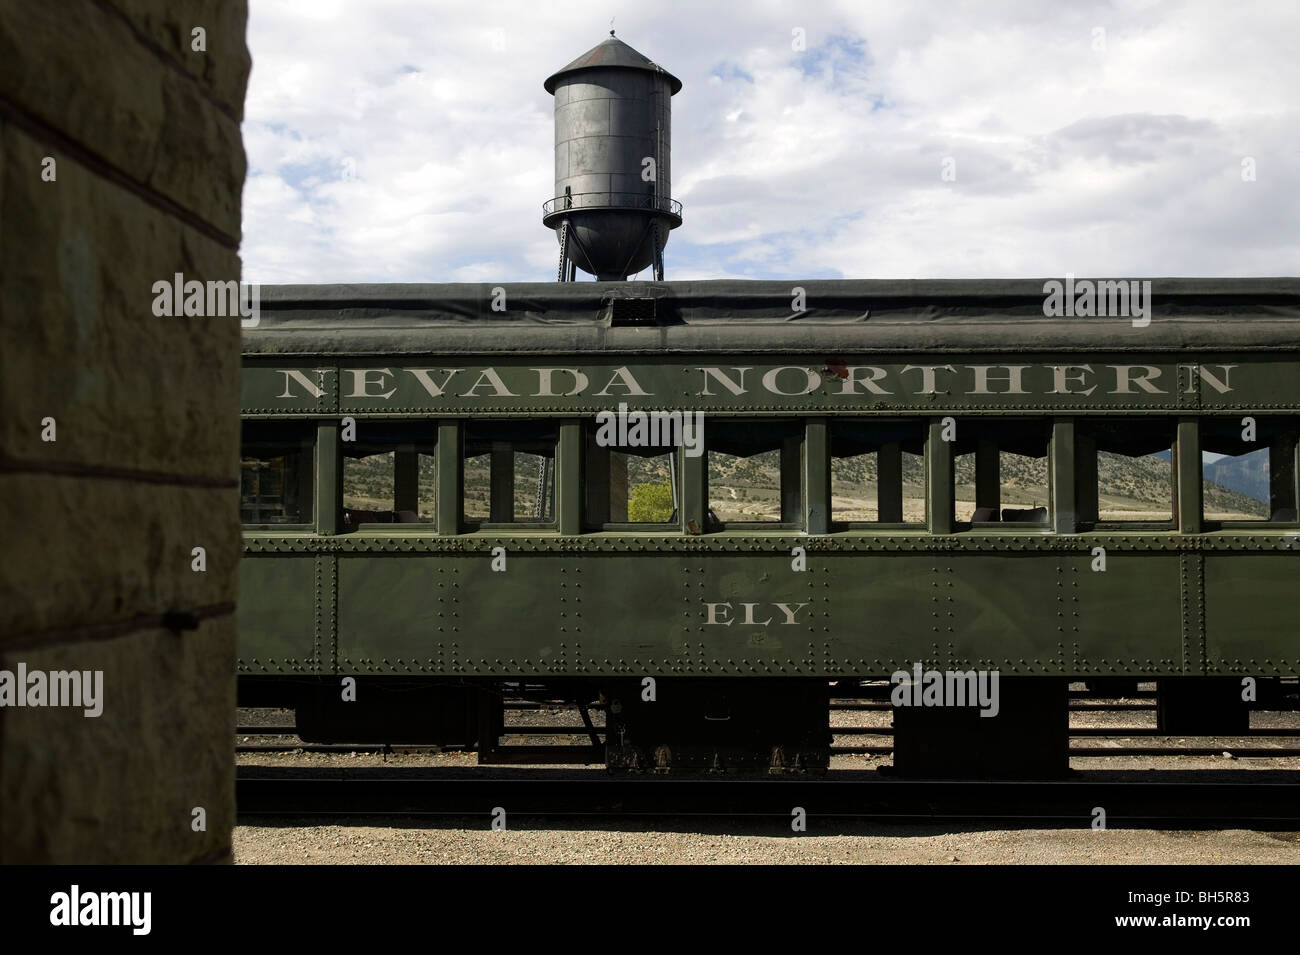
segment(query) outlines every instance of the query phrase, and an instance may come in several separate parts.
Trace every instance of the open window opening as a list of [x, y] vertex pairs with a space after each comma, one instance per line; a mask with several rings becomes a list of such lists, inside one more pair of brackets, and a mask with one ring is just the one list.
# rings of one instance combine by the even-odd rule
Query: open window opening
[[1078, 426], [1076, 455], [1077, 475], [1078, 519], [1080, 526], [1119, 524], [1145, 524], [1164, 528], [1173, 526], [1176, 500], [1176, 474], [1173, 453], [1177, 425], [1170, 419], [1146, 418], [1115, 418], [1106, 420], [1081, 419]]
[[960, 420], [953, 449], [955, 482], [955, 518], [960, 524], [1023, 524], [1046, 525], [1049, 518], [1050, 496], [1050, 469], [1049, 454], [1051, 422], [1045, 419], [977, 419]]
[[586, 423], [584, 463], [585, 525], [597, 529], [627, 525], [661, 525], [671, 527], [678, 519], [678, 488], [676, 449], [664, 447], [602, 446], [596, 440], [598, 428], [594, 421]]
[[555, 454], [559, 428], [552, 422], [516, 421], [473, 421], [465, 426], [463, 482], [463, 515], [466, 521], [483, 525], [553, 525], [555, 521]]
[[398, 423], [364, 420], [357, 420], [356, 441], [340, 443], [342, 474], [343, 528], [348, 529], [371, 523], [434, 523], [436, 518], [436, 422]]
[[705, 429], [707, 492], [710, 524], [715, 527], [762, 525], [795, 528], [802, 526], [800, 468], [804, 426], [802, 421], [709, 420]]
[[1200, 425], [1203, 514], [1205, 519], [1222, 523], [1249, 522], [1293, 523], [1297, 521], [1297, 434], [1300, 424], [1295, 417], [1241, 415], [1231, 417], [1202, 419]]
[[250, 526], [310, 525], [314, 520], [313, 507], [315, 423], [299, 421], [248, 421], [242, 423], [240, 515], [242, 524]]
[[835, 420], [830, 426], [831, 478], [831, 521], [841, 525], [872, 524], [899, 525], [925, 525], [925, 483], [924, 450], [927, 427], [924, 422], [861, 420]]

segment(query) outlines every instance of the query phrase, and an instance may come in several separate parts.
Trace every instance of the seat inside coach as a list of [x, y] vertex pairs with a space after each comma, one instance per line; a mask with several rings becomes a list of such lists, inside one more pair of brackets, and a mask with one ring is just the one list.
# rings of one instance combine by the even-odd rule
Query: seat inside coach
[[1048, 517], [1047, 507], [1043, 506], [1026, 509], [1003, 509], [1001, 514], [1002, 522], [1009, 523], [1025, 523], [1046, 524]]
[[390, 511], [385, 511], [344, 508], [343, 513], [344, 524], [355, 526], [364, 523], [420, 523], [420, 517], [414, 510]]

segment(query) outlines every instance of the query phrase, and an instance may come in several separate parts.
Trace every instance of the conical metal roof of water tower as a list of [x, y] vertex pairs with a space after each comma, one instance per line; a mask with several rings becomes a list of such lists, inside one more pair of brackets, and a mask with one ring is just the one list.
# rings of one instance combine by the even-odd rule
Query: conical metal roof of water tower
[[679, 92], [683, 85], [680, 80], [616, 37], [611, 30], [611, 36], [549, 77], [544, 84], [546, 91], [554, 94], [557, 81], [565, 75], [585, 70], [601, 68], [623, 68], [645, 70], [662, 74], [669, 81], [672, 94]]
[[602, 281], [621, 281], [653, 265], [655, 279], [663, 279], [663, 252], [670, 230], [681, 225], [681, 204], [671, 199], [671, 97], [683, 87], [681, 81], [611, 33], [610, 37], [547, 78], [543, 86], [555, 96], [555, 190], [543, 207], [543, 224], [556, 231], [560, 247], [558, 280], [574, 281], [578, 268]]

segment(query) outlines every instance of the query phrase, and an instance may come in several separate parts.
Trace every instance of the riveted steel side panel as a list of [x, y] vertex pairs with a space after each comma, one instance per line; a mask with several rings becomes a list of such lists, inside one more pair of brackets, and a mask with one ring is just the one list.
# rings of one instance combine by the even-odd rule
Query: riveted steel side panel
[[935, 668], [995, 668], [1008, 675], [1113, 673], [1131, 671], [1180, 673], [1179, 555], [1111, 555], [1107, 573], [1092, 573], [1087, 552], [1048, 557], [1041, 553], [973, 555], [956, 551], [919, 557], [890, 554], [837, 555], [826, 561], [825, 573], [833, 609], [833, 645], [853, 661], [839, 672], [880, 676], [918, 663]]
[[556, 558], [563, 563], [559, 615], [546, 638], [538, 640], [548, 666], [557, 671], [638, 675], [662, 675], [689, 672], [695, 647], [687, 645], [694, 612], [681, 601], [689, 554], [613, 553], [601, 555], [567, 555]]
[[[506, 571], [493, 572], [491, 550], [453, 558], [444, 565], [456, 601], [454, 624], [444, 648], [444, 672], [458, 676], [524, 675], [550, 671], [583, 673], [588, 671], [569, 661], [584, 661], [587, 649], [582, 646], [582, 633], [574, 634], [583, 587], [582, 574], [565, 560], [563, 554], [514, 550], [506, 545]], [[561, 667], [554, 664], [562, 643], [568, 652]]]
[[847, 675], [883, 677], [918, 660], [929, 659], [935, 636], [936, 555], [838, 552], [830, 555], [810, 554], [810, 572], [815, 602], [830, 609], [827, 614], [828, 640], [840, 671]]
[[446, 671], [446, 645], [455, 637], [458, 620], [451, 558], [402, 554], [369, 556], [351, 555], [338, 558], [338, 664], [340, 673], [429, 675]]
[[[1107, 573], [1093, 573], [1089, 554], [1036, 555], [1032, 553], [973, 554], [957, 552], [936, 555], [931, 565], [928, 603], [932, 619], [926, 661], [945, 668], [993, 667], [1007, 675], [1108, 673], [1114, 670], [1147, 667], [1179, 671], [1179, 599], [1177, 557], [1111, 555]], [[1137, 629], [1120, 630], [1116, 620], [1129, 620]], [[1112, 617], [1115, 607], [1125, 611]]]
[[1072, 623], [1064, 623], [1054, 616], [1044, 621], [1048, 626], [1040, 640], [1046, 645], [1064, 641], [1072, 675], [1130, 675], [1148, 679], [1158, 675], [1176, 675], [1184, 672], [1184, 649], [1182, 555], [1172, 552], [1123, 551], [1112, 545], [1107, 547], [1105, 571], [1093, 571], [1094, 558], [1089, 551], [1061, 556], [1059, 564], [1068, 569], [1062, 573], [1060, 591], [1078, 611]]
[[924, 657], [929, 665], [963, 670], [972, 667], [996, 669], [1009, 675], [1062, 672], [1065, 665], [1061, 624], [1068, 624], [1072, 606], [1054, 559], [1015, 554], [971, 556], [958, 553], [936, 554], [928, 567], [929, 591], [923, 602], [931, 621]]
[[[242, 566], [240, 673], [335, 672], [335, 631], [340, 672], [510, 676], [619, 674], [882, 676], [917, 662], [942, 667], [995, 666], [1006, 673], [1147, 676], [1233, 672], [1261, 674], [1300, 672], [1294, 611], [1276, 597], [1294, 588], [1294, 552], [1261, 553], [1255, 536], [1198, 537], [1194, 543], [1171, 533], [1150, 535], [890, 537], [680, 535], [566, 538], [449, 538], [426, 534], [400, 537], [249, 537]], [[491, 547], [506, 547], [507, 572], [491, 572]], [[1093, 546], [1106, 546], [1106, 571], [1093, 571]], [[807, 571], [792, 569], [794, 547], [806, 550]], [[785, 604], [797, 619], [788, 624], [778, 604]]]
[[305, 674], [321, 672], [322, 658], [317, 640], [316, 571], [318, 562], [331, 559], [304, 554], [291, 556], [247, 556], [240, 562], [237, 618], [239, 631], [238, 672], [250, 674]]
[[1278, 554], [1209, 554], [1204, 557], [1206, 639], [1206, 662], [1210, 674], [1290, 675], [1300, 672], [1300, 617], [1297, 589], [1300, 584], [1300, 555], [1290, 553]]

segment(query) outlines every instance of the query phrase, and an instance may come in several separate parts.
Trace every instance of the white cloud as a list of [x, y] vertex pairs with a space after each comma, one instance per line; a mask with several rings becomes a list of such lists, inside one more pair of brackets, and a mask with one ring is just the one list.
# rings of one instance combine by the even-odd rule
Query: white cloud
[[[621, 38], [684, 80], [673, 102], [673, 192], [686, 209], [667, 251], [668, 277], [976, 277], [1061, 275], [1300, 275], [1295, 90], [1300, 89], [1300, 61], [1289, 49], [1300, 20], [1294, 3], [1011, 3], [970, 8], [955, 4], [674, 2], [619, 7], [580, 0], [559, 8], [540, 3], [298, 3], [252, 0], [248, 42], [254, 58], [244, 129], [250, 172], [244, 195], [244, 270], [257, 282], [544, 281], [554, 277], [556, 242], [540, 221], [540, 205], [552, 194], [552, 97], [541, 88], [544, 78], [601, 40], [612, 12]], [[1241, 160], [1255, 160], [1258, 180], [1242, 182]], [[790, 49], [795, 26], [806, 30], [807, 50]], [[952, 158], [957, 181], [941, 180], [942, 163]]]

